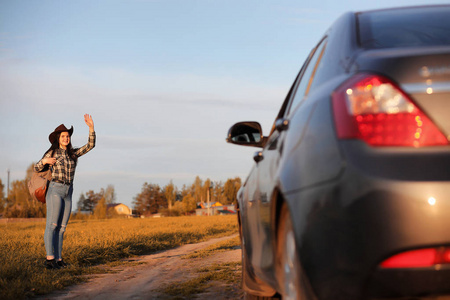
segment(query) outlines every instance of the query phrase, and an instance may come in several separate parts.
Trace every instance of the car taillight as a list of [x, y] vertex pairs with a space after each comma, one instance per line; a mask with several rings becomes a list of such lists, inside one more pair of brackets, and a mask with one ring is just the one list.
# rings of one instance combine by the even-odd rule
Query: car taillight
[[381, 76], [369, 74], [360, 74], [353, 77], [336, 90], [332, 96], [334, 116], [338, 139], [360, 139], [372, 146], [406, 146], [415, 147], [437, 145], [448, 145], [448, 140], [432, 121], [424, 114], [402, 90], [390, 80]]
[[430, 267], [435, 265], [446, 264], [450, 264], [450, 247], [440, 247], [438, 248], [429, 248], [413, 250], [400, 253], [388, 258], [381, 263], [380, 267], [385, 269], [390, 268], [411, 268]]

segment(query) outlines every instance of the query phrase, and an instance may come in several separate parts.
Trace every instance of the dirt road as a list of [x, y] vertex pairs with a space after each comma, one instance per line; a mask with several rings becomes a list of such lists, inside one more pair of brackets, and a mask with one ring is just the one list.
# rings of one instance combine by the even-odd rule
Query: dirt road
[[[241, 257], [241, 250], [237, 249], [224, 252], [219, 252], [205, 258], [183, 259], [182, 257], [211, 245], [236, 236], [219, 238], [196, 244], [189, 244], [170, 250], [150, 255], [140, 256], [127, 261], [133, 262], [125, 265], [113, 268], [114, 273], [103, 274], [90, 279], [88, 282], [68, 288], [62, 291], [56, 292], [38, 299], [96, 299], [100, 300], [129, 299], [137, 300], [142, 299], [190, 299], [194, 297], [171, 296], [160, 291], [161, 287], [168, 284], [187, 281], [199, 275], [195, 272], [200, 268], [230, 262], [239, 262]], [[197, 299], [243, 299], [243, 294], [239, 287], [240, 283], [228, 284], [221, 282], [214, 282], [212, 286], [202, 293], [197, 295]]]

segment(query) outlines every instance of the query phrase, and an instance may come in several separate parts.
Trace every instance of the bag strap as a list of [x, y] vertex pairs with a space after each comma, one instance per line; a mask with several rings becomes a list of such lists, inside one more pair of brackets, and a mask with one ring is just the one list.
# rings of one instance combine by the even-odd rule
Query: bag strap
[[[51, 154], [50, 157], [52, 158], [55, 153], [55, 151], [53, 150], [51, 150]], [[53, 166], [51, 165], [50, 164], [49, 168], [52, 172], [53, 170]]]

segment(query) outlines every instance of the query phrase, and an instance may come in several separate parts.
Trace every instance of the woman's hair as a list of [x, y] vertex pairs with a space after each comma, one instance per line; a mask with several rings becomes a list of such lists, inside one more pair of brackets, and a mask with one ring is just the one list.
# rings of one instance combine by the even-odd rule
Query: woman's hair
[[[45, 153], [43, 157], [45, 157], [45, 156], [48, 152], [53, 151], [60, 148], [60, 144], [59, 143], [61, 132], [59, 132], [58, 134], [57, 132], [56, 138], [52, 145], [50, 147]], [[75, 155], [74, 150], [71, 143], [71, 139], [70, 142], [67, 146], [67, 148], [66, 150], [70, 158], [71, 157], [77, 164], [77, 159], [79, 158]]]

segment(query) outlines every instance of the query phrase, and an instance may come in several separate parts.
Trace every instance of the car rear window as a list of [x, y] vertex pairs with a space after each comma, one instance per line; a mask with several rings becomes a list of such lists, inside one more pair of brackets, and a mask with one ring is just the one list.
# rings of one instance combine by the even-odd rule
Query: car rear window
[[359, 29], [359, 40], [362, 47], [368, 49], [433, 46], [437, 46], [450, 45], [450, 6], [435, 6], [433, 7], [423, 7], [396, 9], [365, 12], [357, 14]]

